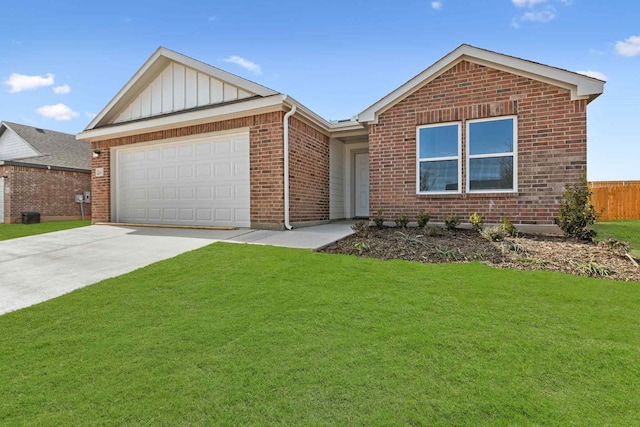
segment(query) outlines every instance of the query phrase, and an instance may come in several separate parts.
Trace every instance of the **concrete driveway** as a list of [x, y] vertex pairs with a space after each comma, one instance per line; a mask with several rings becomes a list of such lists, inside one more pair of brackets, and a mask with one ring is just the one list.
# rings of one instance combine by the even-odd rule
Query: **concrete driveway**
[[54, 298], [77, 289], [109, 278], [118, 276], [159, 261], [220, 241], [306, 248], [318, 248], [352, 233], [349, 223], [324, 225], [285, 232], [242, 229], [228, 231], [212, 230], [108, 226], [96, 225], [0, 242], [0, 314], [12, 311]]

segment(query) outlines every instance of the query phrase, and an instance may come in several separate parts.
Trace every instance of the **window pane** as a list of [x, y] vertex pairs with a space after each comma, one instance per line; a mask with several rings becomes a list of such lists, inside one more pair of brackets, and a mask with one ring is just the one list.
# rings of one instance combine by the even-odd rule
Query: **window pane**
[[420, 158], [428, 158], [454, 156], [458, 156], [458, 125], [443, 126], [423, 128], [419, 130], [420, 154]]
[[514, 188], [513, 181], [513, 156], [506, 157], [470, 159], [469, 164], [469, 180], [470, 190], [510, 190]]
[[475, 122], [469, 123], [469, 137], [470, 155], [510, 152], [513, 152], [513, 129], [514, 119], [502, 119], [502, 120]]
[[445, 161], [423, 162], [420, 163], [420, 191], [449, 191], [458, 192], [458, 160], [447, 160]]

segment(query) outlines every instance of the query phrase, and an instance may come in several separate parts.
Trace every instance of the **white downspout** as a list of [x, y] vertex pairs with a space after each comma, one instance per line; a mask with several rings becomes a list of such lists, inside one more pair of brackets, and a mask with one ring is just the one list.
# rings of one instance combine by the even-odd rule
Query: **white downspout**
[[289, 214], [289, 118], [294, 115], [297, 109], [296, 105], [294, 104], [289, 112], [284, 115], [283, 123], [284, 143], [283, 141], [284, 159], [284, 225], [287, 230], [291, 230], [293, 228], [290, 223]]

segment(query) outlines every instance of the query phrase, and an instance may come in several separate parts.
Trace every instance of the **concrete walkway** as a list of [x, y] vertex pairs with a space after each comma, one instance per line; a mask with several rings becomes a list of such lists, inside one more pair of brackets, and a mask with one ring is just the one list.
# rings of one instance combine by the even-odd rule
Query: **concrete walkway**
[[229, 231], [188, 229], [107, 226], [97, 225], [4, 241], [0, 242], [0, 314], [26, 307], [59, 296], [77, 289], [109, 278], [118, 276], [159, 261], [220, 241], [313, 249], [321, 248], [352, 233], [350, 223], [345, 222], [298, 229], [286, 232], [242, 229]]

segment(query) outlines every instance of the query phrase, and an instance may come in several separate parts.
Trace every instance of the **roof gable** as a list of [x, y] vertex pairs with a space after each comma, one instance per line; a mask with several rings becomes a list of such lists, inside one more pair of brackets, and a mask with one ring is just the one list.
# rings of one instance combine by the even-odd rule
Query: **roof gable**
[[0, 161], [18, 159], [28, 157], [40, 156], [39, 152], [3, 122], [0, 124]]
[[581, 99], [586, 99], [590, 102], [602, 93], [605, 82], [573, 72], [474, 47], [464, 44], [459, 47], [401, 86], [372, 105], [357, 116], [359, 122], [377, 122], [377, 116], [436, 78], [461, 61], [468, 61], [507, 72], [534, 80], [541, 81], [570, 90], [572, 100]]
[[257, 97], [265, 97], [277, 94], [277, 92], [255, 83], [183, 55], [161, 47], [154, 53], [88, 126], [88, 130], [112, 124], [122, 123], [202, 107]]

